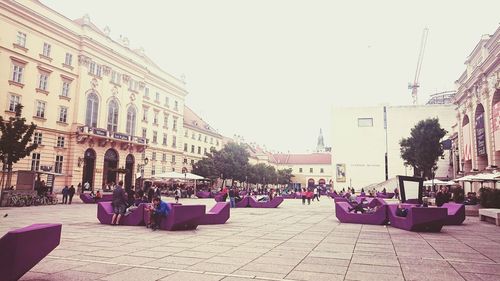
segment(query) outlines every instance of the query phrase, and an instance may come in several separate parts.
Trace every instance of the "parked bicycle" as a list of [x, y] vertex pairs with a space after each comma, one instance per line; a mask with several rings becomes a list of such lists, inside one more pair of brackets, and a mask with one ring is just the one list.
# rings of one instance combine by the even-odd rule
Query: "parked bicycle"
[[58, 199], [56, 195], [54, 194], [48, 194], [40, 196], [36, 195], [24, 194], [15, 194], [11, 195], [8, 201], [7, 206], [14, 207], [21, 207], [35, 205], [35, 206], [44, 205], [54, 205], [58, 203]]

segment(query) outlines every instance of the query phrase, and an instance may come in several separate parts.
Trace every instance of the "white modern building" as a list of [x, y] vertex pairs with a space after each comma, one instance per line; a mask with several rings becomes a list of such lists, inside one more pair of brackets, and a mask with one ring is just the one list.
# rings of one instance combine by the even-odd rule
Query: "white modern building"
[[[413, 169], [404, 165], [404, 161], [400, 156], [400, 140], [409, 136], [411, 130], [418, 122], [427, 118], [439, 118], [440, 126], [450, 132], [456, 121], [454, 106], [450, 104], [439, 104], [433, 105], [386, 106], [333, 108], [332, 119], [332, 168], [334, 172], [334, 189], [341, 189], [351, 186], [360, 188], [375, 183], [381, 182], [399, 175], [413, 175]], [[449, 156], [445, 156], [438, 163], [437, 177], [441, 178], [452, 177], [452, 171], [449, 167]]]

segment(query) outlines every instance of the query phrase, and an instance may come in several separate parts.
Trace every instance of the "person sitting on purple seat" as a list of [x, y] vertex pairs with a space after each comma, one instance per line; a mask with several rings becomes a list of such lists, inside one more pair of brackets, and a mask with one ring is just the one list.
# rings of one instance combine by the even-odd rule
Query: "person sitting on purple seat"
[[403, 207], [400, 205], [398, 205], [398, 208], [396, 210], [396, 216], [401, 217], [406, 217], [408, 213], [408, 209]]
[[169, 205], [168, 204], [157, 197], [156, 196], [153, 200], [153, 204], [150, 208], [150, 222], [153, 222], [146, 226], [149, 227], [154, 231], [160, 228], [161, 220], [168, 215], [171, 210]]
[[351, 212], [358, 213], [359, 211], [362, 215], [363, 214], [367, 211], [368, 206], [367, 205], [368, 202], [365, 200], [359, 203], [358, 204], [355, 198], [354, 201], [351, 201], [352, 207], [348, 208], [348, 211]]

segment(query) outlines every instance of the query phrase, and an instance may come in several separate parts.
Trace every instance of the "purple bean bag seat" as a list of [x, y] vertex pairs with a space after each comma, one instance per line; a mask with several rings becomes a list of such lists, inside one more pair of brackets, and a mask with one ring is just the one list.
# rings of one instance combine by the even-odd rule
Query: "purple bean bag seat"
[[224, 197], [222, 194], [216, 194], [214, 198], [216, 202], [225, 202]]
[[388, 192], [385, 194], [384, 194], [381, 192], [377, 192], [376, 195], [376, 197], [381, 198], [387, 199], [391, 199], [393, 198], [395, 194], [393, 193]]
[[248, 197], [249, 202], [249, 206], [253, 208], [277, 208], [284, 200], [284, 198], [280, 196], [278, 196], [269, 201], [261, 202], [257, 201], [252, 197]]
[[[83, 203], [90, 204], [95, 204], [96, 202], [96, 200], [89, 195], [91, 194], [85, 193], [81, 193], [80, 196], [79, 196]], [[112, 194], [103, 194], [101, 199], [97, 200], [97, 202], [105, 202], [112, 201]]]
[[405, 208], [408, 208], [408, 212], [406, 217], [400, 217], [396, 215], [396, 212], [398, 205], [388, 205], [388, 215], [391, 226], [402, 229], [412, 231], [416, 231], [439, 232], [444, 224], [448, 214], [446, 208], [441, 208], [417, 207], [409, 205], [404, 205]]
[[249, 206], [249, 196], [247, 196], [243, 197], [239, 202], [236, 202], [236, 207], [239, 208], [244, 208]]
[[230, 204], [225, 202], [219, 202], [221, 203], [216, 203], [212, 209], [202, 216], [200, 218], [198, 222], [199, 225], [220, 224], [223, 224], [229, 219], [230, 215]]
[[10, 231], [0, 238], [0, 280], [5, 281], [18, 280], [27, 272], [37, 264], [54, 249], [59, 245], [60, 241], [62, 226], [61, 224], [34, 224], [26, 227]]
[[[121, 217], [120, 221], [120, 225], [136, 226], [145, 225], [144, 220], [144, 207], [149, 204], [141, 203], [138, 208], [133, 211], [129, 214]], [[97, 210], [97, 217], [101, 224], [111, 224], [113, 213], [113, 208], [111, 202], [99, 202]]]
[[285, 199], [294, 199], [296, 198], [296, 194], [294, 193], [290, 193], [292, 194], [282, 194], [281, 197], [283, 197]]
[[212, 197], [212, 193], [207, 191], [198, 191], [197, 193], [196, 191], [196, 196], [199, 198], [210, 198]]
[[[170, 213], [166, 217], [162, 219], [160, 225], [160, 229], [165, 230], [173, 231], [180, 230], [193, 230], [197, 228], [200, 218], [205, 215], [206, 205], [188, 205], [174, 204], [168, 203], [171, 209]], [[144, 222], [149, 222], [150, 213], [144, 210]]]
[[368, 203], [368, 207], [372, 208], [377, 207], [378, 209], [373, 213], [367, 214], [369, 213], [359, 213], [349, 212], [349, 209], [353, 207], [347, 202], [335, 202], [336, 217], [340, 222], [345, 223], [357, 223], [361, 224], [382, 225], [386, 224], [388, 220], [387, 217], [387, 204], [383, 200], [373, 199]]
[[444, 203], [442, 207], [447, 209], [447, 217], [445, 221], [445, 225], [458, 225], [462, 224], [465, 219], [466, 215], [465, 214], [465, 205], [461, 204], [453, 203]]

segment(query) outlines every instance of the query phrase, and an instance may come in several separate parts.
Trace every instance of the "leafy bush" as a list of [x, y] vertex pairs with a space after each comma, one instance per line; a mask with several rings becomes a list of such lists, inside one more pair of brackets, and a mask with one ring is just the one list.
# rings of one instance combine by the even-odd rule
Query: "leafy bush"
[[484, 187], [479, 190], [480, 194], [480, 203], [482, 207], [487, 208], [500, 208], [500, 189], [498, 189], [486, 188]]

